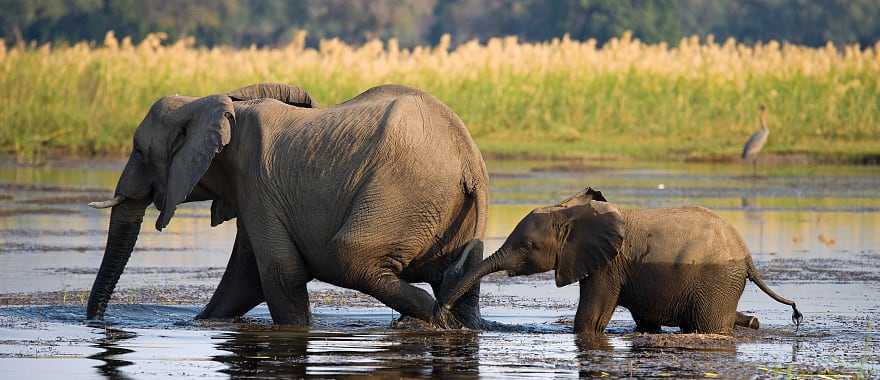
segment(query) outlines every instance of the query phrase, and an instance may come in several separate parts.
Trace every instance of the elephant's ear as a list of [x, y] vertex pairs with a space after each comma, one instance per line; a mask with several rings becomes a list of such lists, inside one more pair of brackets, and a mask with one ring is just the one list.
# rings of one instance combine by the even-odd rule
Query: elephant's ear
[[558, 212], [562, 214], [564, 232], [562, 238], [564, 242], [556, 257], [556, 285], [560, 287], [573, 283], [606, 266], [618, 255], [623, 244], [624, 226], [622, 215], [613, 205], [600, 201], [591, 201], [584, 205], [567, 208]]
[[177, 205], [184, 201], [210, 166], [213, 159], [231, 140], [231, 133], [235, 115], [232, 100], [226, 95], [214, 95], [195, 100], [167, 115], [164, 119], [167, 124], [181, 128], [182, 145], [173, 153], [168, 173], [166, 191], [161, 212], [156, 222], [156, 229], [160, 230], [166, 227], [174, 213]]
[[318, 103], [302, 88], [285, 84], [277, 83], [262, 83], [248, 86], [232, 91], [227, 94], [233, 101], [244, 101], [268, 98], [275, 99], [290, 105], [307, 108], [319, 108]]
[[570, 207], [584, 205], [588, 203], [593, 200], [607, 202], [607, 200], [604, 196], [601, 191], [588, 187], [583, 190], [561, 202], [560, 202], [559, 206], [566, 207]]

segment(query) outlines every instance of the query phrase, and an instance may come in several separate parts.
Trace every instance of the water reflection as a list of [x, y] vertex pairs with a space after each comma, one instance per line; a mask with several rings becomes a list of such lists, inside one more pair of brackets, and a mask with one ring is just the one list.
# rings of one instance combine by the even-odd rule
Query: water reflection
[[260, 376], [275, 376], [304, 377], [306, 373], [307, 354], [309, 335], [305, 334], [290, 333], [286, 334], [268, 331], [261, 333], [257, 332], [225, 333], [215, 338], [220, 340], [215, 347], [230, 354], [216, 356], [212, 359], [225, 364], [230, 367], [221, 371], [228, 374], [241, 377]]
[[226, 364], [228, 368], [222, 371], [235, 377], [270, 376], [296, 377], [325, 376], [344, 374], [369, 374], [386, 377], [417, 377], [475, 376], [479, 374], [477, 353], [479, 352], [478, 334], [474, 332], [364, 332], [355, 334], [301, 330], [282, 331], [244, 331], [225, 333], [217, 336], [216, 348], [229, 354], [214, 356], [213, 360]]
[[130, 378], [121, 372], [122, 367], [133, 365], [133, 362], [118, 358], [120, 356], [134, 352], [134, 350], [123, 347], [127, 341], [137, 336], [133, 333], [111, 328], [106, 328], [103, 333], [105, 338], [99, 340], [93, 347], [103, 350], [87, 357], [90, 359], [98, 360], [104, 363], [95, 367], [99, 374], [111, 379], [127, 379]]

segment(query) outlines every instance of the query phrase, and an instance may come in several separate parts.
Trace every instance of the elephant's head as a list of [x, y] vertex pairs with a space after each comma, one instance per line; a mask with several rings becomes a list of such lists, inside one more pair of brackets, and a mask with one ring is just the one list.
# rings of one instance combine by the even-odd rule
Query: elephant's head
[[[294, 105], [313, 107], [313, 102], [306, 92], [296, 87], [277, 84], [261, 84], [243, 88], [224, 95], [216, 95], [199, 98], [180, 96], [165, 97], [155, 102], [135, 132], [132, 151], [116, 187], [113, 199], [89, 204], [96, 208], [112, 207], [106, 248], [100, 268], [92, 288], [87, 308], [87, 319], [102, 319], [106, 306], [131, 254], [138, 236], [146, 207], [152, 202], [160, 212], [154, 226], [160, 231], [168, 225], [179, 204], [186, 201], [216, 199], [215, 195], [207, 187], [198, 185], [216, 157], [231, 140], [235, 121], [235, 109], [232, 101], [272, 98]], [[227, 212], [217, 215], [217, 199], [212, 209], [212, 225], [233, 217]]]
[[485, 275], [504, 270], [511, 276], [535, 274], [555, 269], [556, 286], [560, 287], [575, 282], [608, 265], [619, 253], [623, 239], [623, 220], [619, 211], [605, 200], [601, 193], [589, 188], [557, 205], [535, 209], [520, 221], [511, 234], [497, 251], [464, 277], [443, 303], [443, 308], [450, 308], [460, 296], [466, 292]]
[[113, 200], [89, 204], [97, 208], [112, 207], [106, 248], [103, 260], [91, 292], [87, 309], [87, 319], [101, 319], [112, 292], [131, 254], [138, 236], [146, 207], [153, 202], [160, 211], [155, 226], [159, 231], [167, 226], [175, 211], [177, 205], [185, 201], [210, 166], [213, 159], [230, 141], [235, 118], [232, 101], [227, 95], [215, 95], [198, 99], [179, 96], [164, 97], [154, 104], [135, 132], [133, 149], [116, 187]]

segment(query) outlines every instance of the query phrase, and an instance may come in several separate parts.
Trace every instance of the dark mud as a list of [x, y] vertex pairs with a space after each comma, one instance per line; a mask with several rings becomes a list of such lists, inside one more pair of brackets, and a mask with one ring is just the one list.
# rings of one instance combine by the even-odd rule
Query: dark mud
[[570, 333], [578, 298], [578, 286], [555, 288], [552, 272], [528, 277], [488, 276], [483, 282], [481, 304], [487, 327], [484, 331], [437, 331], [405, 319], [368, 295], [318, 282], [309, 283], [313, 321], [309, 328], [274, 327], [264, 304], [235, 321], [197, 321], [193, 319], [211, 295], [226, 266], [235, 232], [234, 222], [210, 229], [207, 203], [183, 206], [167, 231], [159, 233], [151, 228], [157, 211], [148, 210], [138, 245], [111, 301], [104, 326], [88, 325], [83, 319], [88, 292], [101, 259], [109, 213], [85, 207], [86, 202], [108, 197], [123, 163], [0, 169], [0, 378], [57, 377], [82, 378], [207, 377], [342, 377], [353, 375], [396, 377], [499, 377], [840, 378], [874, 378], [880, 375], [880, 336], [877, 332], [880, 301], [880, 178], [876, 169], [839, 167], [769, 167], [758, 179], [750, 177], [750, 167], [694, 165], [671, 167], [555, 162], [495, 162], [490, 163], [492, 200], [486, 254], [493, 252], [520, 218], [536, 206], [556, 202], [586, 186], [594, 186], [625, 207], [658, 207], [697, 203], [715, 209], [742, 233], [764, 278], [775, 291], [797, 302], [806, 319], [797, 331], [790, 319], [791, 309], [775, 302], [748, 283], [738, 310], [758, 316], [761, 330], [737, 328], [732, 336], [680, 334], [677, 328], [664, 328], [663, 334], [636, 334], [628, 311], [618, 307], [603, 338], [577, 337]]

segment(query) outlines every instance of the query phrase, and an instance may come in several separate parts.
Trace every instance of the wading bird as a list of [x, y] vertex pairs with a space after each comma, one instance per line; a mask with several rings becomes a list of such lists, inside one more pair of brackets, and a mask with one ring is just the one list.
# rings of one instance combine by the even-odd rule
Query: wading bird
[[759, 106], [759, 117], [761, 128], [750, 136], [750, 137], [743, 147], [742, 158], [744, 160], [751, 160], [753, 168], [753, 176], [757, 176], [756, 172], [757, 156], [766, 143], [769, 135], [769, 129], [766, 122], [766, 116], [767, 112], [766, 108], [763, 104]]

